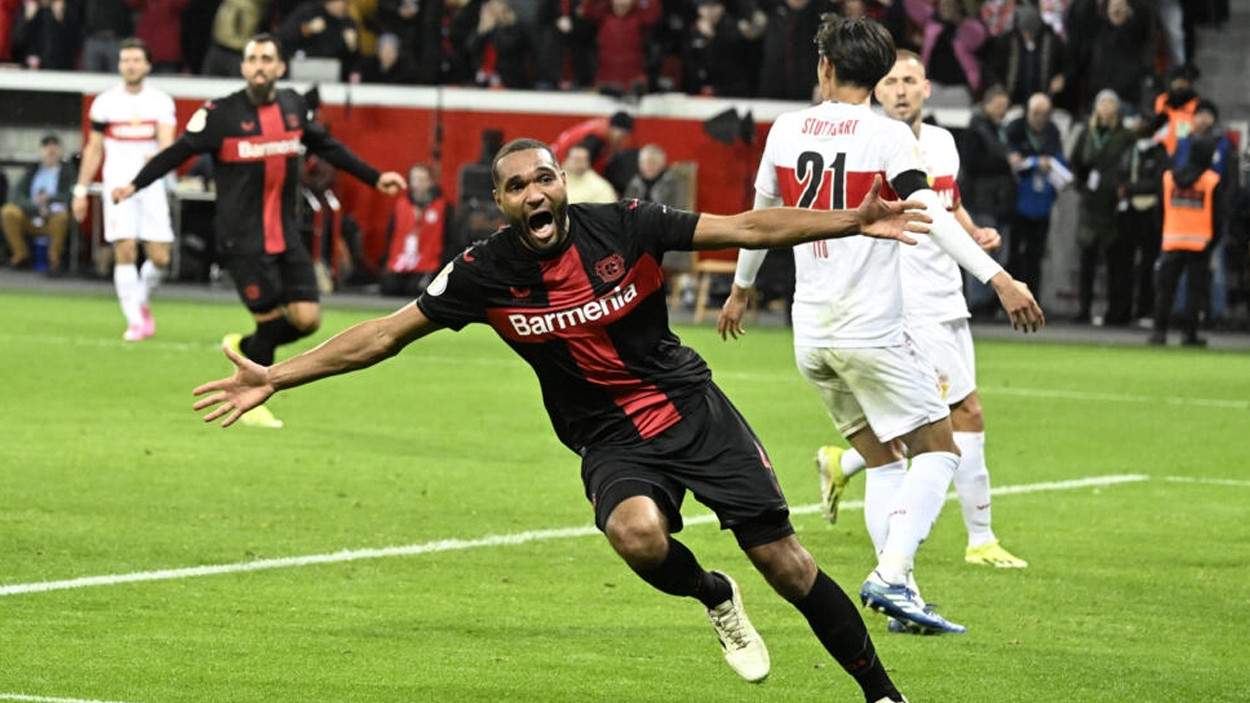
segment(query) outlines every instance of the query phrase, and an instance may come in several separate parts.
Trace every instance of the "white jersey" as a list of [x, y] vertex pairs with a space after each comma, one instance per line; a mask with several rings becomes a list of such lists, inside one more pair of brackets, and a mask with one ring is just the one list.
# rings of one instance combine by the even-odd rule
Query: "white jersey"
[[89, 114], [92, 130], [103, 133], [105, 158], [102, 177], [106, 190], [127, 184], [149, 159], [159, 151], [157, 125], [176, 125], [175, 104], [169, 95], [145, 83], [140, 92], [132, 94], [122, 84], [98, 94], [92, 103]]
[[[869, 106], [829, 102], [779, 116], [770, 130], [755, 184], [759, 193], [782, 200], [785, 205], [825, 209], [856, 208], [863, 200], [877, 175], [884, 178], [883, 197], [894, 197], [888, 183], [902, 172], [924, 169], [915, 136], [907, 125], [872, 112]], [[879, 347], [905, 343], [898, 242], [856, 236], [813, 242], [795, 246], [796, 286], [792, 315], [796, 347]]]
[[[904, 315], [909, 328], [967, 318], [969, 314], [963, 294], [963, 280], [961, 270], [956, 262], [929, 237], [917, 237], [918, 245], [901, 247], [901, 266], [903, 290]], [[918, 141], [922, 158], [925, 164], [929, 183], [947, 209], [952, 212], [958, 208], [960, 197], [956, 179], [960, 168], [960, 159], [953, 136], [944, 128], [922, 123]]]

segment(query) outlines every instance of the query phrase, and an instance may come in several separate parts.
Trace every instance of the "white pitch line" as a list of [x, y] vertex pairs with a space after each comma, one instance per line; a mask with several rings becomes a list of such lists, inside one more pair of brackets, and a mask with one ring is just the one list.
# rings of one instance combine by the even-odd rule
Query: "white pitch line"
[[[160, 580], [167, 580], [344, 562], [367, 559], [404, 556], [487, 547], [521, 544], [531, 542], [596, 535], [598, 531], [593, 525], [532, 531], [502, 535], [492, 535], [474, 539], [449, 539], [404, 546], [341, 551], [333, 553], [258, 560], [248, 562], [87, 577], [72, 579], [0, 586], [0, 596], [5, 596]], [[1104, 476], [1073, 480], [997, 487], [991, 494], [1008, 495], [1110, 485], [1150, 480], [1147, 475], [1129, 474]], [[684, 519], [686, 525], [708, 524], [716, 521], [715, 515], [707, 513]], [[819, 511], [819, 505], [792, 507], [791, 514], [808, 514]], [[862, 509], [862, 501], [846, 501], [842, 509]], [[950, 493], [946, 499], [953, 500], [956, 494]]]
[[1104, 393], [1063, 390], [1052, 390], [992, 386], [978, 388], [979, 393], [992, 395], [997, 394], [1033, 398], [1044, 398], [1087, 401], [1115, 402], [1141, 404], [1193, 405], [1191, 406], [1247, 410], [1250, 409], [1250, 400], [1232, 400], [1177, 396], [1155, 396], [1128, 394]]
[[1168, 476], [1161, 479], [1168, 482], [1183, 483], [1191, 483], [1211, 485], [1217, 485], [1241, 487], [1250, 487], [1250, 480], [1223, 479], [1207, 478], [1200, 478], [1176, 476]]
[[115, 701], [105, 701], [90, 699], [84, 699], [57, 697], [50, 697], [22, 694], [12, 694], [0, 693], [0, 700], [33, 702], [34, 703], [123, 703]]

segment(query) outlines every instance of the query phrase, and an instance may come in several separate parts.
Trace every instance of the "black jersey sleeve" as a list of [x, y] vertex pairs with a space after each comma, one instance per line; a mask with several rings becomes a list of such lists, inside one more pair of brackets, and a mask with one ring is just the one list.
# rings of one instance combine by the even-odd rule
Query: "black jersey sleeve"
[[321, 124], [309, 121], [305, 126], [302, 140], [309, 150], [341, 170], [345, 171], [371, 187], [376, 185], [380, 177], [380, 172], [359, 158], [344, 145], [329, 134]]
[[418, 307], [427, 318], [439, 324], [457, 331], [471, 323], [486, 321], [486, 295], [481, 283], [480, 268], [483, 262], [474, 255], [475, 249], [470, 248], [447, 264], [416, 301]]
[[132, 181], [137, 190], [146, 187], [196, 154], [217, 151], [222, 141], [218, 113], [213, 103], [209, 102], [203, 106], [189, 119], [185, 130], [174, 143], [151, 158], [136, 175]]
[[631, 235], [649, 253], [658, 260], [667, 251], [673, 250], [686, 251], [691, 250], [694, 233], [700, 214], [673, 208], [653, 202], [634, 200], [629, 200], [622, 203], [625, 208], [625, 220]]

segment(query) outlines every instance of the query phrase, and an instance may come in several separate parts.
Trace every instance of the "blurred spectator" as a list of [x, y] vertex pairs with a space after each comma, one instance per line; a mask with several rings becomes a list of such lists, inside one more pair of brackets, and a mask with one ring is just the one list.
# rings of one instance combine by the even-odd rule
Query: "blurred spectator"
[[857, 19], [865, 17], [884, 24], [888, 16], [889, 7], [893, 4], [892, 0], [838, 0], [838, 13], [848, 19]]
[[970, 106], [974, 97], [981, 93], [981, 67], [976, 53], [985, 42], [987, 35], [985, 28], [977, 19], [966, 17], [960, 0], [936, 0], [936, 5], [927, 0], [904, 0], [908, 14], [923, 30], [923, 41], [921, 53], [933, 91], [931, 98], [936, 104]]
[[668, 168], [666, 152], [657, 144], [648, 144], [640, 149], [638, 156], [638, 173], [633, 177], [624, 191], [623, 197], [627, 199], [635, 199], [659, 203], [680, 209], [690, 209], [689, 194], [685, 183], [673, 172]]
[[184, 66], [192, 73], [199, 73], [204, 65], [209, 46], [213, 43], [212, 32], [205, 31], [205, 27], [212, 27], [222, 0], [190, 0], [181, 16], [182, 28], [179, 37]]
[[383, 295], [415, 298], [421, 294], [443, 266], [443, 255], [447, 226], [452, 217], [451, 208], [434, 181], [430, 167], [423, 164], [414, 164], [409, 170], [409, 185], [406, 195], [396, 198], [387, 231], [386, 257], [381, 278], [381, 291]]
[[358, 34], [357, 51], [362, 56], [372, 56], [376, 55], [378, 37], [380, 33], [377, 18], [377, 10], [378, 0], [349, 0], [348, 14], [356, 24]]
[[340, 61], [340, 78], [345, 80], [355, 68], [359, 57], [359, 31], [355, 20], [349, 15], [349, 0], [314, 0], [298, 7], [284, 19], [278, 29], [278, 34], [289, 60], [306, 57], [335, 59]]
[[1160, 23], [1166, 36], [1170, 68], [1176, 68], [1186, 64], [1189, 54], [1186, 47], [1184, 25], [1184, 11], [1180, 0], [1156, 0]]
[[183, 68], [183, 54], [179, 39], [182, 33], [183, 13], [188, 7], [190, 0], [130, 0], [139, 12], [136, 33], [137, 38], [144, 40], [150, 51], [152, 59], [152, 73], [177, 73]]
[[1086, 94], [1095, 94], [1106, 89], [1112, 90], [1121, 98], [1123, 114], [1137, 114], [1141, 111], [1144, 83], [1152, 74], [1154, 48], [1152, 43], [1153, 19], [1148, 6], [1131, 4], [1129, 0], [1108, 0], [1105, 11], [1097, 16], [1086, 52], [1080, 57], [1081, 65], [1085, 67], [1087, 79]]
[[1065, 85], [1065, 57], [1066, 49], [1062, 41], [1048, 25], [1044, 24], [1036, 8], [1029, 5], [1015, 6], [1014, 17], [1014, 27], [998, 40], [992, 70], [1002, 81], [1012, 104], [1024, 104], [1031, 95], [1039, 92], [1054, 96], [1061, 92]]
[[761, 69], [758, 86], [758, 97], [812, 102], [815, 96], [816, 76], [814, 69], [820, 58], [814, 40], [823, 14], [833, 10], [832, 4], [826, 0], [779, 0], [769, 14], [762, 38], [762, 50]]
[[117, 73], [118, 57], [122, 40], [134, 35], [134, 20], [132, 9], [126, 0], [92, 0], [85, 4], [83, 22], [85, 37], [82, 50], [82, 70], [94, 72]]
[[528, 57], [531, 46], [525, 28], [518, 20], [509, 0], [487, 0], [479, 6], [477, 30], [469, 36], [469, 49], [475, 60], [474, 82], [481, 86], [516, 88], [532, 88], [532, 81], [528, 69]]
[[569, 88], [592, 85], [594, 81], [596, 53], [596, 28], [577, 12], [578, 4], [577, 0], [547, 0], [558, 7], [554, 21], [557, 32], [557, 42], [561, 64], [567, 59], [572, 81], [565, 81], [561, 75], [561, 88]]
[[12, 59], [31, 69], [62, 70], [73, 70], [79, 47], [81, 34], [81, 26], [75, 9], [64, 0], [25, 0], [14, 25], [12, 37]]
[[529, 39], [534, 87], [539, 90], [556, 90], [564, 77], [564, 53], [565, 35], [558, 27], [561, 18], [569, 18], [571, 28], [572, 4], [566, 0], [513, 0], [525, 9], [519, 16]]
[[440, 0], [378, 0], [377, 21], [383, 32], [394, 34], [400, 39], [400, 55], [413, 66], [416, 80], [424, 84], [435, 84], [439, 82], [441, 54], [441, 35], [445, 4]]
[[979, 18], [986, 29], [989, 37], [995, 38], [1005, 35], [1010, 32], [1015, 25], [1016, 0], [985, 0], [979, 6]]
[[[1009, 145], [1004, 120], [1010, 104], [1007, 94], [1001, 86], [993, 86], [986, 90], [981, 106], [975, 110], [959, 143], [961, 167], [959, 177], [959, 186], [962, 202], [972, 220], [984, 227], [996, 228], [1005, 240], [1010, 241], [1010, 228], [1016, 206], [1016, 178], [1009, 157]], [[965, 273], [965, 293], [970, 311], [974, 314], [994, 314], [1000, 305], [993, 291], [970, 275]], [[993, 254], [998, 258], [1005, 256], [1006, 247]]]
[[1154, 105], [1155, 116], [1153, 126], [1157, 138], [1171, 156], [1176, 151], [1178, 140], [1187, 137], [1192, 129], [1193, 116], [1200, 98], [1193, 87], [1193, 82], [1198, 76], [1197, 68], [1187, 65], [1183, 65], [1173, 70], [1170, 75], [1169, 90], [1157, 96]]
[[634, 119], [625, 111], [618, 111], [607, 117], [592, 118], [578, 123], [562, 131], [551, 146], [553, 153], [562, 164], [573, 145], [584, 145], [589, 151], [593, 169], [601, 174], [605, 172], [608, 161], [622, 148], [632, 135], [634, 127]]
[[1036, 0], [1035, 3], [1040, 11], [1042, 21], [1052, 29], [1061, 40], [1067, 41], [1067, 15], [1073, 0]]
[[13, 29], [20, 9], [23, 4], [22, 0], [0, 0], [0, 62], [7, 62], [11, 60], [12, 40]]
[[1089, 323], [1091, 319], [1095, 275], [1099, 258], [1104, 261], [1107, 273], [1107, 307], [1104, 319], [1107, 325], [1126, 325], [1131, 321], [1132, 312], [1134, 243], [1128, 232], [1117, 229], [1115, 212], [1120, 201], [1116, 179], [1122, 158], [1133, 146], [1133, 134], [1121, 124], [1119, 99], [1112, 90], [1104, 89], [1096, 97], [1092, 114], [1087, 125], [1079, 134], [1072, 149], [1070, 161], [1080, 202], [1077, 235], [1079, 249], [1078, 310], [1074, 323]]
[[45, 236], [48, 240], [46, 270], [51, 277], [61, 272], [61, 262], [70, 227], [69, 205], [76, 174], [71, 164], [62, 161], [63, 149], [59, 137], [51, 132], [42, 138], [40, 144], [40, 161], [28, 167], [12, 191], [12, 201], [0, 207], [0, 221], [10, 254], [9, 264], [14, 268], [30, 268], [35, 262], [27, 240]]
[[618, 201], [617, 193], [610, 183], [591, 168], [590, 150], [583, 145], [578, 144], [570, 147], [562, 164], [566, 177], [566, 186], [569, 203], [609, 203]]
[[1118, 178], [1120, 203], [1118, 209], [1117, 228], [1132, 244], [1136, 258], [1133, 318], [1141, 320], [1152, 317], [1154, 304], [1154, 266], [1160, 251], [1161, 226], [1160, 193], [1163, 172], [1170, 166], [1170, 160], [1163, 146], [1154, 140], [1149, 125], [1141, 124], [1136, 131], [1137, 138], [1132, 148], [1122, 157]]
[[659, 0], [584, 0], [581, 11], [586, 20], [597, 26], [598, 52], [598, 68], [595, 78], [596, 85], [626, 92], [638, 92], [645, 89], [647, 83], [645, 42], [649, 31], [662, 18], [662, 7]]
[[1187, 277], [1186, 304], [1182, 319], [1184, 334], [1182, 345], [1203, 346], [1207, 341], [1198, 335], [1199, 312], [1205, 307], [1208, 290], [1209, 258], [1211, 247], [1226, 214], [1221, 206], [1219, 187], [1222, 179], [1210, 167], [1215, 149], [1214, 139], [1199, 139], [1191, 145], [1189, 159], [1183, 166], [1166, 171], [1163, 176], [1162, 195], [1163, 210], [1162, 251], [1156, 269], [1156, 299], [1154, 311], [1154, 330], [1149, 340], [1150, 344], [1162, 345], [1166, 343], [1172, 305], [1182, 273]]
[[749, 97], [751, 93], [750, 72], [752, 65], [747, 43], [758, 36], [762, 26], [757, 27], [748, 20], [739, 21], [727, 14], [722, 0], [699, 0], [697, 6], [698, 18], [690, 27], [682, 50], [683, 68], [683, 89], [687, 94], [732, 97]]
[[466, 43], [472, 69], [472, 81], [480, 86], [516, 88], [530, 88], [531, 83], [527, 68], [527, 57], [530, 46], [528, 38], [508, 0], [486, 0], [480, 3], [473, 0], [465, 8], [466, 14], [476, 10], [476, 27], [467, 35]]
[[416, 72], [412, 64], [403, 57], [400, 39], [396, 35], [387, 33], [378, 38], [376, 56], [364, 58], [360, 63], [358, 72], [354, 74], [351, 82], [401, 84], [416, 83]]
[[1063, 158], [1061, 137], [1058, 129], [1050, 119], [1052, 104], [1048, 95], [1037, 93], [1029, 98], [1025, 116], [1018, 118], [1007, 126], [1007, 135], [1010, 153], [1008, 158], [1019, 177], [1016, 205], [1011, 226], [1008, 247], [1008, 269], [1014, 277], [1026, 283], [1036, 296], [1041, 296], [1041, 264], [1045, 255], [1052, 210], [1059, 189], [1071, 181], [1071, 174]]
[[[242, 51], [250, 37], [262, 31], [261, 24], [269, 5], [269, 0], [223, 0], [214, 17], [211, 43], [206, 51], [201, 71], [205, 75], [216, 76], [237, 77], [240, 73], [242, 61]], [[289, 57], [289, 46], [286, 53]]]

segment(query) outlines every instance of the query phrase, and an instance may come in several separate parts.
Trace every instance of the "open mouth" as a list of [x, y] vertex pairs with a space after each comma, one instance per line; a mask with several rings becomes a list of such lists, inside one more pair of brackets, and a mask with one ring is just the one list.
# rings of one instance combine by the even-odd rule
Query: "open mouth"
[[543, 211], [532, 214], [529, 218], [528, 225], [532, 234], [536, 239], [545, 240], [550, 238], [554, 232], [554, 214], [548, 211]]

